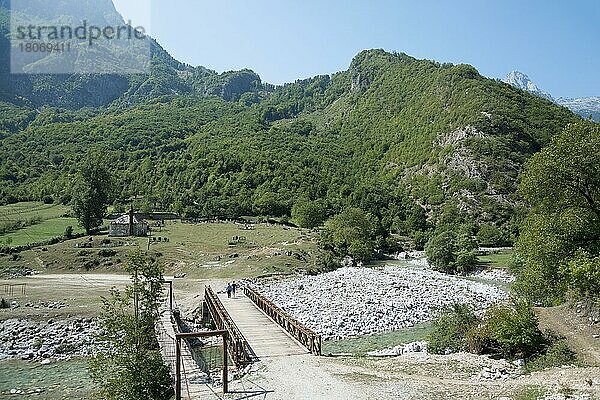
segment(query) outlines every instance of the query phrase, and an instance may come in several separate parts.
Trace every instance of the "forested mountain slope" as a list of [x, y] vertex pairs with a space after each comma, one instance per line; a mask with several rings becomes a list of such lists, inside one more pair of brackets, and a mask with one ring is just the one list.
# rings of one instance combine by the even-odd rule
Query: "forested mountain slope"
[[428, 214], [430, 222], [472, 221], [500, 226], [507, 234], [514, 230], [514, 208], [520, 203], [515, 193], [517, 175], [526, 159], [577, 117], [566, 109], [501, 82], [482, 77], [472, 66], [443, 64], [372, 49], [358, 54], [347, 71], [296, 82], [269, 92], [249, 92], [235, 97], [213, 92], [174, 94], [151, 93], [147, 100], [131, 106], [118, 101], [104, 109], [61, 110], [53, 108], [33, 109], [17, 105], [3, 105], [0, 150], [0, 199], [4, 202], [34, 198], [69, 201], [72, 177], [81, 162], [94, 152], [102, 154], [115, 174], [114, 197], [117, 201], [142, 195], [148, 205], [198, 216], [289, 215], [294, 204], [320, 200], [330, 214], [352, 204], [376, 215], [385, 227], [401, 233]]
[[[219, 74], [203, 67], [192, 67], [174, 59], [150, 36], [126, 49], [118, 45], [103, 45], [102, 41], [90, 46], [85, 42], [72, 41], [72, 48], [69, 52], [76, 53], [75, 64], [66, 70], [86, 71], [85, 65], [91, 65], [91, 73], [74, 73], [48, 74], [43, 71], [53, 70], [64, 60], [49, 53], [37, 52], [22, 69], [28, 74], [10, 74], [10, 43], [9, 39], [11, 18], [9, 12], [11, 4], [8, 0], [0, 0], [0, 98], [0, 102], [21, 103], [31, 108], [50, 106], [76, 110], [85, 107], [103, 107], [110, 106], [126, 107], [164, 95], [216, 95], [228, 100], [237, 100], [246, 92], [259, 96], [273, 89], [272, 85], [263, 85], [259, 76], [250, 70], [232, 71]], [[90, 25], [114, 27], [124, 25], [125, 21], [115, 8], [111, 0], [99, 0], [78, 2], [65, 0], [50, 3], [44, 0], [29, 0], [22, 6], [12, 4], [12, 21], [23, 21], [23, 27], [34, 21], [39, 26], [80, 26], [83, 20]], [[128, 59], [138, 60], [144, 73], [122, 74], [116, 69], [115, 73], [94, 73], [93, 65], [100, 63], [103, 71], [110, 68], [111, 60], [118, 60], [112, 63], [115, 69], [122, 63], [129, 64]]]

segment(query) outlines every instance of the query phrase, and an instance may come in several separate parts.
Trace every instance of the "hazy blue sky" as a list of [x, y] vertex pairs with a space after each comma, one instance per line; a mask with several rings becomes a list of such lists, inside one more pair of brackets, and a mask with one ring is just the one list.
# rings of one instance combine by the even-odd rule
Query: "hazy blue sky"
[[600, 0], [438, 0], [348, 0], [254, 0], [152, 0], [152, 18], [144, 16], [148, 0], [115, 0], [116, 7], [128, 18], [149, 25], [152, 36], [176, 58], [191, 65], [202, 65], [218, 71], [245, 68], [253, 69], [267, 82], [280, 83], [346, 69], [355, 54], [364, 49], [375, 48], [404, 52], [415, 57], [447, 62], [473, 64], [483, 75], [501, 78], [514, 69], [524, 72], [543, 89], [558, 97], [600, 96]]

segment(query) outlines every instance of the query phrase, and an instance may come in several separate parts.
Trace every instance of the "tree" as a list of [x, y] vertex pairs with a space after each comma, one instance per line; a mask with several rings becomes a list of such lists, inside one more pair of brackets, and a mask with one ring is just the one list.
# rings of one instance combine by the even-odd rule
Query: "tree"
[[591, 297], [596, 299], [600, 299], [600, 256], [592, 256], [586, 252], [581, 250], [576, 253], [574, 258], [568, 262], [566, 272], [569, 277], [571, 287], [577, 290], [582, 295]]
[[356, 261], [367, 261], [372, 258], [375, 246], [375, 237], [376, 225], [374, 221], [374, 217], [357, 208], [349, 208], [328, 220], [321, 235], [321, 244], [324, 249], [330, 251], [335, 255], [339, 257], [343, 257], [349, 255]]
[[453, 265], [456, 260], [455, 254], [457, 250], [456, 243], [456, 237], [452, 231], [446, 231], [432, 237], [427, 243], [425, 247], [425, 254], [429, 263], [433, 266], [434, 269], [444, 272], [449, 273], [453, 272]]
[[111, 176], [108, 170], [102, 163], [101, 159], [97, 157], [92, 157], [83, 164], [74, 184], [73, 189], [72, 203], [73, 211], [78, 220], [80, 225], [84, 228], [87, 234], [94, 232], [102, 223], [110, 197]]
[[447, 273], [465, 273], [470, 271], [476, 267], [478, 261], [476, 252], [477, 244], [468, 230], [466, 226], [459, 226], [457, 234], [450, 230], [444, 231], [433, 236], [427, 243], [425, 247], [425, 254], [428, 261], [436, 270]]
[[313, 228], [321, 225], [326, 218], [327, 207], [323, 201], [318, 200], [314, 201], [304, 200], [300, 200], [294, 204], [291, 211], [291, 215], [294, 222], [299, 226], [305, 228]]
[[425, 231], [428, 229], [426, 210], [422, 207], [416, 204], [414, 204], [410, 209], [407, 216], [406, 223], [407, 228], [410, 233]]
[[[577, 268], [568, 268], [567, 264], [573, 259], [578, 251], [585, 251], [590, 258], [600, 255], [600, 151], [600, 125], [585, 120], [568, 126], [562, 133], [554, 138], [551, 144], [529, 160], [521, 179], [520, 191], [532, 207], [531, 212], [520, 227], [521, 234], [517, 243], [518, 252], [526, 261], [526, 266], [514, 286], [515, 290], [533, 301], [549, 304], [560, 302], [566, 288], [576, 286], [582, 293], [587, 290], [580, 285], [586, 281], [579, 279], [574, 282], [568, 272]], [[532, 287], [545, 288], [539, 291], [529, 291]]]
[[506, 239], [505, 235], [502, 230], [491, 224], [484, 224], [480, 226], [477, 235], [477, 240], [481, 246], [494, 247], [503, 246], [508, 244], [508, 240]]
[[467, 332], [479, 321], [473, 310], [466, 304], [455, 303], [442, 309], [440, 313], [432, 323], [433, 330], [428, 336], [428, 352], [435, 354], [442, 354], [453, 353], [467, 350], [467, 339], [466, 341]]
[[103, 298], [103, 306], [100, 318], [101, 333], [97, 337], [100, 351], [89, 360], [89, 369], [92, 379], [98, 386], [99, 398], [111, 400], [125, 400], [168, 399], [172, 392], [168, 367], [163, 364], [154, 329], [159, 317], [159, 310], [164, 282], [162, 274], [162, 268], [157, 262], [147, 258], [141, 251], [138, 250], [131, 254], [125, 269], [131, 274], [132, 284], [127, 286], [124, 291], [113, 289], [109, 298]]

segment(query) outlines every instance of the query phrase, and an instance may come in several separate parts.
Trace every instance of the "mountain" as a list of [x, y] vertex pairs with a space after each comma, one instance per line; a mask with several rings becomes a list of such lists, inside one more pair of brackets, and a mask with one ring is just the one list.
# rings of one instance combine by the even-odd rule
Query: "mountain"
[[527, 91], [536, 95], [554, 102], [569, 109], [575, 113], [585, 118], [590, 118], [595, 121], [600, 122], [600, 97], [574, 98], [555, 98], [548, 93], [542, 90], [524, 73], [517, 71], [511, 71], [503, 81], [519, 89]]
[[[70, 202], [74, 175], [91, 157], [98, 156], [114, 175], [113, 190], [114, 205], [121, 208], [128, 199], [137, 199], [138, 207], [171, 210], [186, 216], [219, 216], [266, 215], [287, 218], [307, 204], [316, 204], [324, 215], [331, 215], [351, 205], [367, 211], [377, 220], [381, 238], [392, 232], [425, 239], [430, 226], [442, 224], [466, 226], [474, 234], [480, 229], [494, 229], [508, 242], [514, 238], [522, 202], [516, 191], [517, 179], [525, 161], [577, 117], [564, 107], [504, 83], [481, 76], [474, 67], [416, 59], [406, 54], [367, 49], [357, 55], [346, 71], [314, 77], [277, 87], [263, 83], [258, 75], [249, 70], [220, 73], [201, 67], [191, 67], [172, 58], [155, 40], [147, 38], [151, 54], [146, 74], [10, 74], [5, 61], [0, 68], [0, 204], [23, 200]], [[80, 3], [107, 18], [116, 18], [108, 1]], [[10, 51], [7, 35], [0, 35], [0, 51]], [[533, 90], [530, 80], [514, 75], [514, 80]], [[0, 22], [6, 21], [6, 8]]]
[[557, 103], [571, 110], [581, 116], [585, 118], [589, 118], [597, 122], [600, 122], [600, 97], [572, 98], [563, 98], [561, 97], [555, 100]]
[[[296, 205], [318, 201], [329, 215], [349, 206], [359, 207], [373, 214], [385, 232], [416, 234], [425, 229], [424, 214], [431, 224], [471, 224], [474, 233], [482, 226], [498, 228], [508, 241], [516, 233], [517, 211], [522, 205], [516, 190], [517, 177], [525, 161], [577, 117], [566, 109], [511, 86], [480, 75], [472, 66], [444, 64], [380, 50], [368, 50], [356, 55], [347, 71], [296, 81], [257, 97], [252, 93], [235, 98], [220, 83], [211, 87], [212, 72], [199, 68], [192, 69], [201, 84], [188, 93], [150, 94], [145, 100], [102, 109], [64, 110], [46, 107], [33, 113], [16, 104], [1, 112], [0, 126], [5, 126], [0, 143], [0, 202], [33, 199], [69, 202], [74, 172], [94, 153], [101, 154], [115, 176], [114, 193], [115, 205], [128, 198], [144, 198], [140, 206], [174, 210], [188, 216], [216, 216], [265, 215], [289, 217]], [[253, 84], [251, 71], [244, 76], [230, 75], [232, 84]]]
[[[128, 106], [165, 95], [178, 94], [182, 95], [195, 94], [206, 96], [216, 95], [228, 100], [237, 100], [245, 93], [252, 93], [259, 98], [272, 89], [272, 85], [263, 84], [259, 76], [250, 70], [232, 71], [220, 74], [202, 67], [195, 68], [175, 60], [151, 37], [136, 41], [96, 41], [93, 46], [77, 40], [70, 41], [72, 48], [68, 56], [58, 57], [50, 53], [28, 54], [19, 58], [23, 74], [11, 74], [11, 44], [9, 40], [11, 16], [14, 23], [26, 26], [34, 21], [37, 26], [80, 26], [84, 19], [88, 25], [107, 26], [122, 26], [125, 22], [110, 0], [64, 0], [49, 2], [42, 0], [24, 0], [18, 3], [0, 0], [0, 101], [10, 102], [14, 105], [27, 105], [31, 108], [50, 106], [77, 110], [85, 107]], [[61, 72], [50, 74], [45, 71]], [[131, 71], [139, 73], [123, 73]]]
[[503, 81], [519, 89], [527, 91], [536, 95], [540, 97], [545, 98], [549, 100], [554, 101], [553, 97], [548, 93], [538, 88], [538, 86], [533, 82], [530, 79], [527, 75], [521, 72], [517, 71], [513, 71], [508, 74]]

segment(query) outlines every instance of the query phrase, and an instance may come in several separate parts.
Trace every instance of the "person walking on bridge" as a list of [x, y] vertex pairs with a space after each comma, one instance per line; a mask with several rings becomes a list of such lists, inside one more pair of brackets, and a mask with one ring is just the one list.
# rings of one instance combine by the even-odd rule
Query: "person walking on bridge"
[[232, 282], [228, 282], [226, 289], [227, 294], [228, 298], [231, 298], [231, 295], [233, 291], [233, 287], [231, 283]]
[[233, 297], [236, 297], [236, 289], [238, 285], [237, 284], [235, 281], [233, 281], [231, 287], [232, 285], [232, 291]]

